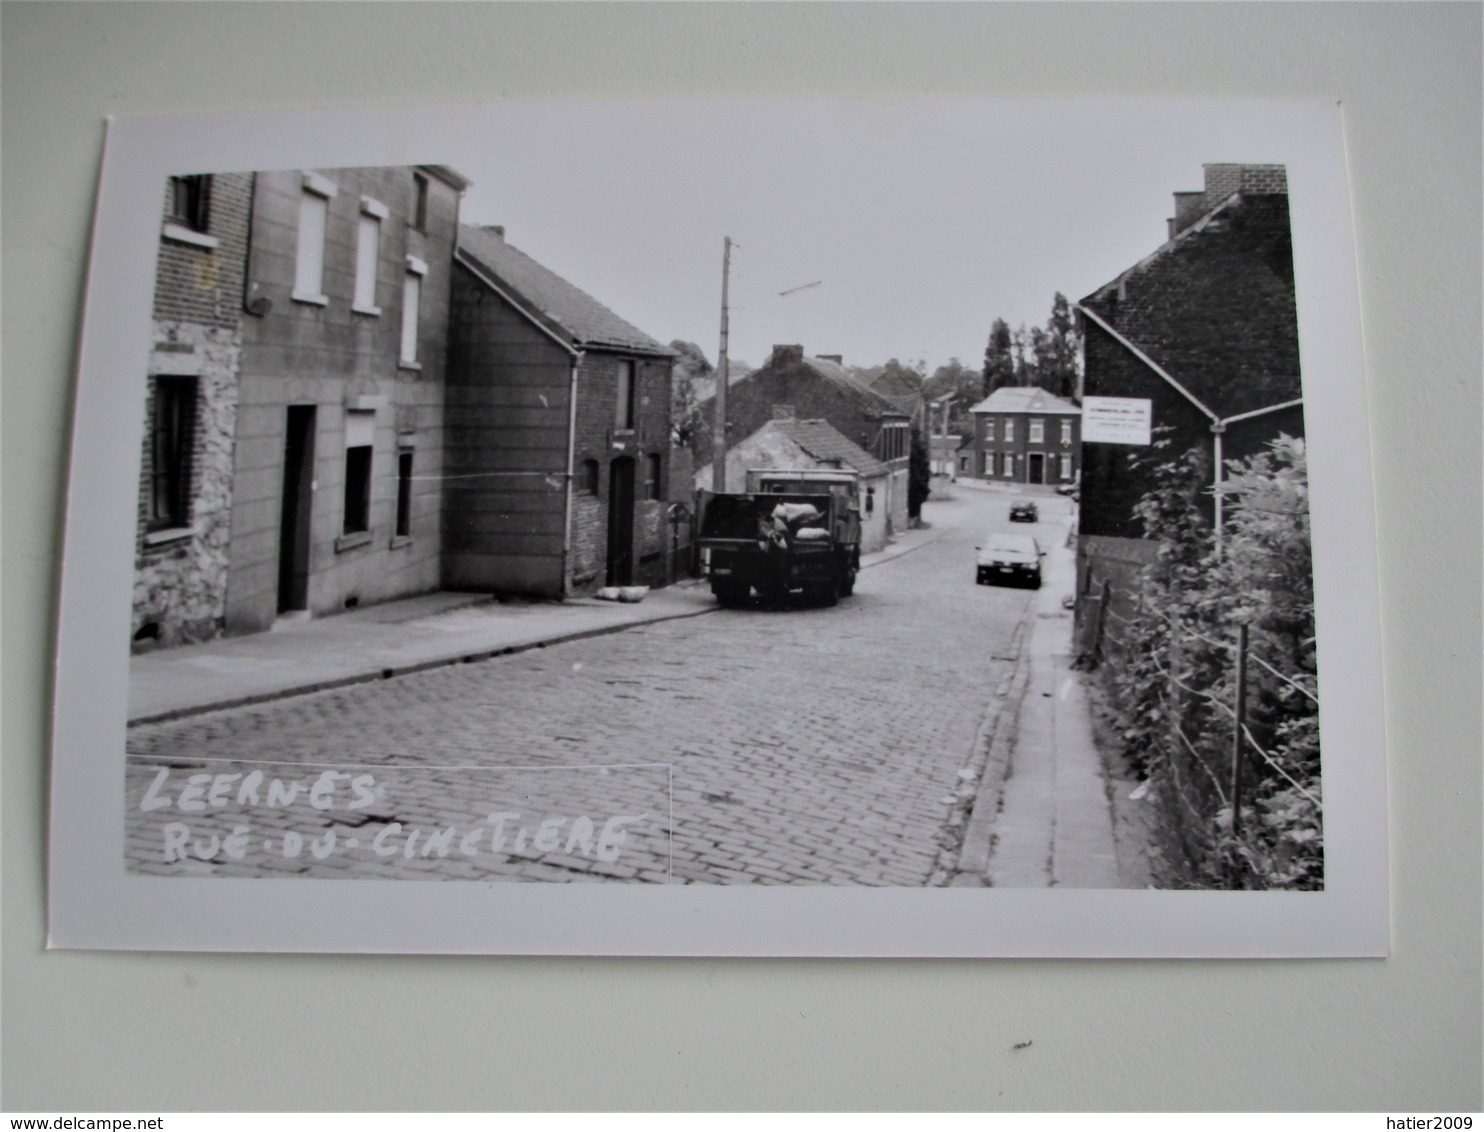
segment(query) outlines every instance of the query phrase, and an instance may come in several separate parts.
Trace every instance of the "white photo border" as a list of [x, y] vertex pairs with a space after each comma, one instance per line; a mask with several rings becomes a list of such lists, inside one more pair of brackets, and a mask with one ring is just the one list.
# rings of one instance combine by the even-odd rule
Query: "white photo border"
[[[1129, 891], [425, 883], [371, 880], [350, 883], [139, 876], [125, 872], [123, 783], [129, 619], [137, 484], [118, 470], [137, 467], [162, 185], [167, 175], [181, 172], [451, 164], [509, 115], [541, 113], [541, 103], [256, 113], [110, 120], [95, 215], [74, 418], [56, 662], [49, 870], [49, 947], [169, 950], [376, 953], [1098, 958], [1384, 957], [1389, 947], [1385, 769], [1376, 535], [1355, 246], [1339, 105], [1323, 101], [1203, 101], [1210, 119], [1263, 123], [1274, 143], [1259, 159], [1288, 169], [1311, 487], [1325, 800], [1325, 889], [1319, 892]], [[1176, 100], [1122, 99], [1130, 121]], [[1010, 100], [954, 99], [1003, 106]]]

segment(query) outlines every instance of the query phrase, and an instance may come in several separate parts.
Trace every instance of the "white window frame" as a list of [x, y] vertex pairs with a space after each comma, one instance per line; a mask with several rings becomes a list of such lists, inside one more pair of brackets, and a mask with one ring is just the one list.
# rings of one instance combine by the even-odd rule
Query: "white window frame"
[[1060, 478], [1064, 481], [1069, 481], [1073, 479], [1072, 464], [1072, 457], [1068, 454], [1063, 454], [1059, 456], [1060, 462]]
[[357, 247], [356, 270], [352, 311], [370, 316], [379, 316], [382, 312], [376, 301], [376, 288], [378, 273], [382, 225], [389, 215], [389, 210], [385, 205], [371, 198], [361, 196], [357, 228]]
[[1072, 438], [1072, 420], [1068, 417], [1063, 417], [1060, 423], [1060, 440], [1066, 443], [1070, 443]]
[[1012, 417], [1006, 417], [1004, 421], [1004, 431], [1003, 438], [1006, 442], [1015, 440], [1015, 419]]
[[995, 427], [996, 421], [994, 417], [985, 417], [985, 427], [984, 440], [995, 440]]
[[421, 369], [418, 358], [421, 288], [427, 272], [427, 264], [417, 257], [408, 255], [406, 259], [407, 268], [404, 280], [401, 337], [399, 356], [399, 367], [411, 369]]
[[1014, 468], [1014, 454], [1008, 451], [1003, 453], [1002, 471], [1001, 474], [1003, 478], [1013, 478], [1015, 473]]
[[1033, 418], [1029, 420], [1028, 429], [1028, 443], [1044, 443], [1045, 439], [1044, 418]]
[[321, 175], [306, 171], [302, 178], [295, 266], [295, 284], [290, 296], [294, 301], [321, 306], [329, 305], [323, 290], [324, 282], [325, 252], [329, 222], [329, 203], [338, 193], [337, 186]]

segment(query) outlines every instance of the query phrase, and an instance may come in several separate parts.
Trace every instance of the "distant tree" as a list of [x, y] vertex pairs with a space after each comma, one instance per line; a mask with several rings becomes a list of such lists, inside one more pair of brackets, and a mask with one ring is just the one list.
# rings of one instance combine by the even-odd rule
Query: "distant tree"
[[992, 326], [986, 351], [983, 373], [982, 395], [986, 397], [999, 388], [1015, 384], [1015, 366], [1012, 348], [1013, 336], [1008, 324], [1002, 319], [996, 318]]
[[[949, 422], [951, 428], [967, 419], [969, 410], [983, 398], [983, 380], [981, 372], [968, 368], [956, 356], [944, 365], [938, 367], [923, 385], [923, 396], [929, 403], [942, 401], [951, 396], [955, 399], [950, 404]], [[940, 409], [934, 419], [936, 427], [943, 423], [943, 415]]]
[[1038, 350], [1039, 384], [1059, 396], [1070, 398], [1076, 395], [1079, 385], [1081, 344], [1079, 331], [1066, 296], [1059, 291], [1055, 293], [1051, 315]]
[[931, 488], [931, 464], [929, 450], [921, 429], [914, 424], [911, 429], [909, 457], [908, 506], [909, 519], [913, 521], [919, 520], [922, 504], [929, 496]]

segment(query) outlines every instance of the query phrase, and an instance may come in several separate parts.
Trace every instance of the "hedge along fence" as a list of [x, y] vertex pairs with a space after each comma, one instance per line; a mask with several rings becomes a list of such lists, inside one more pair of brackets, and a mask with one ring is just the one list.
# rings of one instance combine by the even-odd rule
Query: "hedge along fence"
[[1131, 759], [1141, 770], [1193, 883], [1246, 888], [1320, 888], [1323, 883], [1322, 795], [1319, 757], [1318, 698], [1308, 526], [1307, 485], [1302, 441], [1281, 437], [1262, 455], [1228, 464], [1225, 538], [1218, 548], [1197, 499], [1203, 471], [1195, 453], [1157, 467], [1157, 486], [1136, 509], [1160, 548], [1133, 591], [1089, 570], [1084, 579], [1082, 661], [1099, 669], [1114, 705], [1120, 734]]

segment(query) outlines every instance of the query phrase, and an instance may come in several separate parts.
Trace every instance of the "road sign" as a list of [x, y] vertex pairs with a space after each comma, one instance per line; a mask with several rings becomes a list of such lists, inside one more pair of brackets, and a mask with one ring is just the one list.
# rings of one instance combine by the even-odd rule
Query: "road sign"
[[1147, 446], [1151, 443], [1152, 403], [1150, 399], [1113, 397], [1087, 396], [1083, 401], [1081, 439], [1086, 442]]

